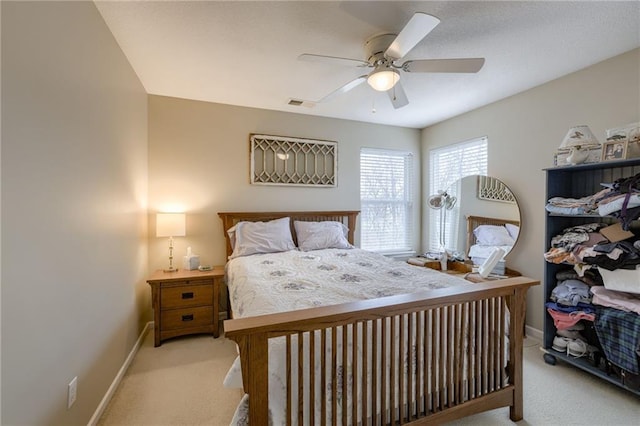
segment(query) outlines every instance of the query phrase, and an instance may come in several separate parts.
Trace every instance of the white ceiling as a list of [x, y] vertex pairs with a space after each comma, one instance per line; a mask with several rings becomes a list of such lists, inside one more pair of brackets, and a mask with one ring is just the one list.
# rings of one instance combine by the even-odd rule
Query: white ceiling
[[[95, 1], [99, 10], [148, 93], [189, 99], [416, 128], [422, 128], [520, 92], [640, 46], [640, 2], [582, 1], [571, 2], [527, 1], [422, 1], [416, 2], [340, 1]], [[363, 43], [372, 35], [387, 32], [398, 33], [417, 10], [439, 17], [442, 22], [403, 59], [485, 57], [485, 64], [478, 74], [402, 74], [401, 81], [411, 104], [395, 111], [386, 95], [363, 84], [331, 101], [311, 108], [286, 104], [290, 98], [317, 100], [363, 73], [363, 69], [324, 63], [297, 60], [302, 52], [364, 60]]]

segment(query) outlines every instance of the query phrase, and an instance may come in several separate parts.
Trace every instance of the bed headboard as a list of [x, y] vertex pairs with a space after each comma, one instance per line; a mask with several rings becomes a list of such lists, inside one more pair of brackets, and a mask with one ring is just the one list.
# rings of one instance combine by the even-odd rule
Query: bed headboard
[[473, 231], [480, 225], [490, 225], [503, 226], [506, 224], [512, 224], [520, 227], [520, 222], [516, 220], [510, 220], [477, 216], [467, 216], [467, 242], [465, 254], [467, 256], [472, 245], [476, 244], [476, 238]]
[[356, 224], [356, 219], [359, 211], [298, 211], [294, 212], [219, 212], [218, 214], [223, 222], [223, 231], [225, 236], [227, 257], [233, 253], [227, 230], [239, 222], [244, 221], [249, 221], [253, 222], [262, 221], [267, 221], [290, 216], [291, 220], [290, 226], [294, 242], [297, 246], [297, 239], [294, 227], [294, 221], [335, 221], [340, 222], [348, 227], [348, 233], [347, 238], [350, 244], [354, 244], [354, 239]]

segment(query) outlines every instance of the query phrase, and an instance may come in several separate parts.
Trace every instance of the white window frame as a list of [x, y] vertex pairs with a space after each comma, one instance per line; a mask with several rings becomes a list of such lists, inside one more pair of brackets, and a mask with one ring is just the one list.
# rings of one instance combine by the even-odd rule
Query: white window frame
[[[459, 179], [472, 175], [487, 175], [488, 169], [488, 138], [484, 136], [442, 147], [429, 150], [429, 196], [445, 190], [452, 196], [459, 196], [460, 189], [459, 184]], [[457, 224], [459, 223], [458, 210], [454, 209], [445, 212], [428, 208], [428, 235], [426, 247], [427, 252], [439, 252], [441, 248], [440, 238], [441, 232], [441, 220], [443, 223], [445, 240], [444, 247], [449, 251], [458, 239], [459, 231]]]
[[[362, 147], [360, 151], [360, 194], [361, 206], [360, 235], [361, 247], [366, 250], [378, 252], [387, 255], [410, 255], [415, 254], [414, 245], [415, 238], [414, 201], [414, 177], [413, 173], [415, 158], [411, 152], [405, 151]], [[375, 170], [385, 170], [391, 173], [396, 173], [394, 177], [400, 179], [394, 184], [400, 184], [402, 195], [398, 198], [366, 198], [363, 189], [366, 185], [363, 180], [367, 178], [366, 172], [372, 169], [371, 165], [379, 160]], [[373, 205], [382, 206], [387, 205], [391, 215], [395, 212], [405, 216], [399, 226], [388, 228], [393, 221], [381, 217], [372, 217], [376, 213], [369, 207]], [[393, 162], [396, 166], [400, 160], [404, 164], [399, 174], [397, 168], [387, 167]], [[377, 178], [385, 175], [380, 173], [375, 173], [370, 177]], [[381, 234], [383, 238], [379, 238]]]

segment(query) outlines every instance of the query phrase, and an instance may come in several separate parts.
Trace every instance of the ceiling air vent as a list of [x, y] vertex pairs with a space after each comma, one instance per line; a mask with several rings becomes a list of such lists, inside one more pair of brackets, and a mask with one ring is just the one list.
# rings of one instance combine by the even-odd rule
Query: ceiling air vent
[[316, 102], [304, 100], [290, 98], [288, 102], [288, 105], [295, 106], [303, 106], [311, 108], [315, 106]]

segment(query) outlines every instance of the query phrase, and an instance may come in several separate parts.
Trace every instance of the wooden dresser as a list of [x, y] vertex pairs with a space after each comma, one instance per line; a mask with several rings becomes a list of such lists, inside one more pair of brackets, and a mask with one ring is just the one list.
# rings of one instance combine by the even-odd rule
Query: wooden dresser
[[152, 290], [152, 303], [154, 311], [154, 347], [159, 346], [166, 339], [184, 335], [200, 333], [211, 333], [216, 339], [219, 335], [219, 309], [221, 284], [224, 278], [224, 266], [215, 267], [210, 271], [195, 271], [181, 270], [174, 272], [157, 271], [147, 280]]

